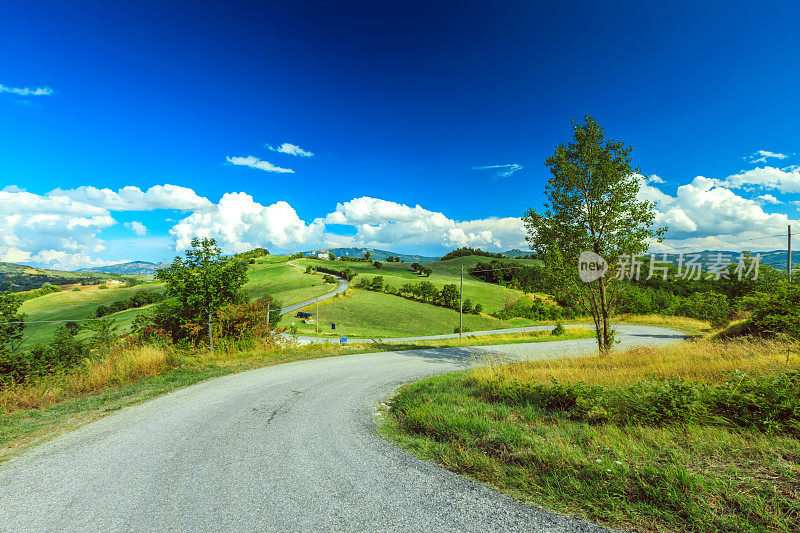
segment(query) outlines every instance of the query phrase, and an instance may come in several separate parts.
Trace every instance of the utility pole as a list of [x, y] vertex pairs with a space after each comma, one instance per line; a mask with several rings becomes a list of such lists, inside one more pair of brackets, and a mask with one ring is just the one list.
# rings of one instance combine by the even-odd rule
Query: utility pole
[[460, 274], [460, 294], [459, 317], [459, 338], [462, 338], [463, 334], [463, 269], [464, 269], [462, 264]]
[[268, 302], [267, 311], [267, 322], [269, 327], [270, 321], [269, 322], [270, 317], [270, 314], [271, 306]]
[[335, 330], [336, 320], [336, 309], [335, 305], [337, 296], [334, 296], [333, 299], [333, 322], [334, 328]]
[[210, 351], [211, 356], [213, 357], [214, 353], [213, 339], [212, 330], [212, 314], [211, 307], [209, 307], [208, 314], [208, 332]]
[[788, 252], [787, 259], [787, 277], [789, 282], [791, 282], [792, 268], [792, 260], [791, 237], [792, 234], [791, 229], [791, 225], [788, 225], [787, 240], [787, 248]]

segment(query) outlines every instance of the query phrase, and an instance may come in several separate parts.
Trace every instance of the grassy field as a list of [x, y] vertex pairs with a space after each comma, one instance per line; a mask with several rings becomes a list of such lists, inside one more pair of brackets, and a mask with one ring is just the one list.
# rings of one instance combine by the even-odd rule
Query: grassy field
[[[321, 275], [304, 274], [303, 270], [283, 262], [273, 261], [267, 261], [253, 265], [248, 268], [248, 282], [244, 288], [245, 292], [254, 298], [267, 294], [274, 296], [285, 305], [289, 305], [319, 296], [335, 290], [336, 285], [324, 283]], [[268, 259], [276, 256], [267, 256]]]
[[[21, 307], [21, 312], [27, 314], [27, 322], [58, 320], [79, 320], [87, 318], [96, 310], [99, 305], [108, 305], [116, 301], [130, 298], [139, 291], [146, 290], [163, 291], [163, 284], [146, 284], [130, 288], [126, 287], [111, 288], [104, 290], [100, 290], [95, 286], [88, 286], [79, 291], [68, 290], [43, 296], [24, 302]], [[26, 326], [25, 332], [26, 344], [49, 341], [54, 331], [62, 324], [55, 323], [31, 323]], [[123, 313], [119, 313], [112, 316], [131, 319], [142, 310], [130, 310]], [[120, 321], [120, 327], [124, 328], [129, 324], [129, 320]]]
[[[361, 276], [383, 276], [385, 284], [398, 288], [405, 283], [412, 282], [429, 281], [440, 289], [444, 284], [460, 284], [460, 268], [463, 264], [465, 269], [464, 282], [464, 299], [469, 298], [473, 304], [481, 303], [485, 312], [490, 313], [504, 308], [506, 303], [511, 303], [521, 298], [532, 298], [518, 290], [505, 288], [498, 285], [484, 282], [469, 275], [466, 270], [481, 261], [488, 261], [489, 257], [467, 256], [450, 260], [431, 263], [424, 265], [434, 270], [430, 277], [423, 277], [410, 271], [410, 263], [392, 263], [384, 262], [381, 269], [375, 268], [370, 262], [332, 261], [313, 259], [304, 259], [295, 261], [297, 265], [324, 266], [339, 269], [349, 267]], [[524, 264], [536, 264], [535, 260], [510, 260], [506, 261]]]
[[646, 531], [799, 531], [800, 527], [800, 403], [797, 373], [800, 368], [797, 356], [786, 363], [786, 344], [756, 340], [717, 342], [699, 340], [661, 348], [639, 348], [601, 358], [591, 357], [498, 365], [432, 378], [403, 388], [391, 403], [381, 428], [384, 434], [415, 454], [457, 472], [491, 484], [513, 496], [556, 511], [616, 527]]
[[[347, 336], [363, 338], [378, 338], [432, 335], [453, 333], [459, 322], [459, 313], [456, 311], [387, 294], [350, 289], [347, 294], [319, 303], [319, 327], [321, 335], [339, 335], [340, 331], [334, 332], [329, 328], [334, 319], [334, 306], [336, 323], [343, 324], [343, 331]], [[464, 314], [464, 330], [477, 331], [509, 328], [532, 324], [532, 322], [519, 319], [504, 321], [485, 315], [468, 315]], [[290, 327], [291, 323], [295, 323], [299, 334], [316, 334], [316, 324], [305, 324], [293, 314], [283, 317], [280, 323], [281, 327]], [[316, 306], [311, 305], [304, 310], [316, 317]]]
[[[79, 320], [88, 318], [101, 305], [109, 305], [116, 301], [128, 299], [138, 292], [144, 290], [163, 291], [163, 283], [149, 283], [133, 287], [112, 287], [101, 291], [97, 286], [66, 286], [64, 291], [50, 294], [24, 302], [21, 307], [21, 312], [27, 314], [27, 322], [58, 320]], [[334, 290], [334, 285], [324, 283], [321, 276], [306, 274], [301, 270], [285, 263], [287, 258], [282, 256], [264, 256], [248, 268], [248, 282], [244, 287], [245, 292], [253, 297], [271, 294], [286, 305], [312, 298]], [[61, 323], [29, 323], [25, 329], [26, 345], [48, 341]], [[134, 317], [146, 310], [145, 308], [122, 311], [108, 316], [117, 320], [120, 331], [126, 330]], [[72, 287], [81, 289], [73, 292]]]

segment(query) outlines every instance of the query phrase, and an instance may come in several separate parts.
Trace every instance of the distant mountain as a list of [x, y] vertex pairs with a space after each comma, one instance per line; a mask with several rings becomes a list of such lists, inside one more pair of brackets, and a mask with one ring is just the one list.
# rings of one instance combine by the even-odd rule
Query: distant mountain
[[[741, 252], [734, 251], [714, 250], [703, 250], [705, 251], [684, 252], [684, 261], [688, 260], [690, 256], [700, 256], [698, 261], [704, 265], [716, 260], [721, 253], [723, 259], [728, 259], [733, 262], [737, 262]], [[787, 263], [787, 250], [773, 250], [775, 251], [757, 252], [752, 252], [753, 258], [757, 255], [761, 255], [761, 265], [771, 267], [785, 272]], [[800, 262], [800, 252], [793, 253], [793, 268], [796, 268]], [[677, 265], [678, 254], [670, 253], [667, 258], [670, 263]], [[662, 254], [656, 253], [656, 261], [661, 258]]]
[[535, 252], [528, 250], [528, 251], [517, 249], [513, 249], [508, 251], [502, 252], [503, 255], [510, 258], [526, 258], [536, 254]]
[[95, 267], [91, 267], [78, 270], [78, 272], [90, 272], [116, 274], [133, 275], [137, 274], [140, 275], [155, 274], [156, 269], [164, 268], [170, 265], [163, 262], [157, 263], [142, 261], [131, 262], [105, 266]]
[[365, 252], [369, 251], [373, 260], [384, 261], [390, 256], [398, 257], [407, 262], [429, 263], [437, 261], [439, 257], [395, 253], [388, 251], [369, 248], [362, 248], [353, 247], [349, 248], [319, 248], [302, 253], [307, 256], [315, 255], [319, 253], [328, 252], [332, 253], [337, 257], [345, 256], [346, 257], [363, 257]]

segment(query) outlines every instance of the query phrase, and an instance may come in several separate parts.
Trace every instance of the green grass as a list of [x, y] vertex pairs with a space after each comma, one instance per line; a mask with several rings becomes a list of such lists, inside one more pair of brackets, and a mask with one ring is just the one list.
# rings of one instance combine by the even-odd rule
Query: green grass
[[[254, 298], [269, 293], [285, 304], [289, 305], [333, 291], [336, 286], [323, 283], [321, 276], [306, 274], [301, 270], [285, 263], [286, 258], [282, 256], [264, 256], [248, 268], [248, 282], [244, 287], [245, 292]], [[125, 287], [100, 290], [95, 286], [88, 286], [79, 291], [74, 292], [70, 290], [50, 294], [24, 302], [21, 307], [21, 312], [27, 314], [27, 321], [60, 320], [79, 320], [89, 318], [100, 305], [109, 305], [119, 300], [128, 299], [140, 290], [150, 290], [163, 291], [163, 283], [151, 283], [129, 288]], [[26, 326], [25, 335], [25, 345], [48, 341], [61, 323], [31, 323]], [[126, 331], [134, 317], [144, 312], [146, 307], [119, 312], [108, 316], [117, 319], [121, 331]]]
[[[336, 285], [324, 283], [321, 275], [306, 274], [300, 269], [281, 261], [267, 261], [253, 265], [248, 268], [248, 282], [244, 287], [245, 292], [252, 297], [257, 297], [267, 294], [274, 296], [285, 305], [293, 304], [319, 296], [335, 290]], [[276, 256], [266, 256], [271, 258]]]
[[[26, 321], [59, 320], [76, 320], [85, 319], [95, 312], [99, 305], [108, 305], [119, 300], [128, 299], [138, 292], [144, 290], [163, 290], [163, 284], [147, 284], [133, 287], [110, 288], [106, 290], [100, 290], [95, 287], [88, 287], [84, 290], [75, 292], [67, 291], [45, 295], [25, 302], [21, 306], [20, 311], [28, 315]], [[26, 344], [49, 341], [54, 331], [62, 324], [27, 324], [25, 331]], [[131, 320], [120, 321], [120, 325], [123, 329], [128, 326], [133, 317], [141, 311], [136, 309], [117, 314], [113, 317], [123, 317]]]
[[[295, 261], [297, 265], [325, 266], [338, 269], [349, 267], [361, 276], [371, 277], [381, 275], [384, 279], [384, 283], [398, 288], [405, 283], [412, 282], [429, 281], [440, 289], [444, 284], [453, 284], [460, 285], [460, 268], [463, 264], [465, 269], [464, 282], [464, 299], [469, 298], [473, 304], [481, 303], [485, 312], [490, 313], [504, 308], [506, 303], [511, 303], [520, 298], [531, 298], [521, 291], [502, 287], [498, 285], [484, 282], [469, 275], [466, 270], [481, 261], [489, 260], [489, 258], [474, 256], [467, 256], [450, 260], [425, 264], [434, 271], [429, 278], [410, 272], [410, 263], [392, 263], [384, 262], [381, 269], [375, 268], [370, 262], [330, 261], [314, 259], [304, 259]], [[534, 260], [509, 260], [507, 261], [523, 264], [537, 264]]]
[[[340, 331], [332, 332], [330, 326], [334, 318], [334, 300], [336, 323], [344, 325], [344, 333], [348, 336], [362, 338], [377, 338], [451, 334], [459, 323], [459, 313], [453, 310], [415, 301], [392, 295], [362, 290], [349, 290], [346, 296], [339, 296], [334, 299], [319, 303], [319, 326], [321, 335], [339, 335]], [[477, 331], [500, 329], [529, 325], [532, 321], [517, 319], [510, 321], [504, 321], [485, 315], [470, 315], [464, 314], [464, 330]], [[316, 324], [305, 324], [293, 314], [282, 317], [280, 326], [289, 327], [293, 321], [298, 328], [298, 334], [313, 335], [316, 331]], [[316, 318], [316, 307], [312, 305], [304, 309]]]
[[[703, 374], [711, 385], [694, 389], [702, 401], [730, 402], [730, 411], [746, 415], [756, 406], [768, 412], [798, 413], [797, 394], [784, 380], [774, 390], [784, 398], [771, 398], [768, 390], [755, 394], [741, 390], [748, 381], [725, 373], [734, 361], [742, 368], [757, 368], [760, 375], [773, 376], [797, 369], [797, 364], [780, 364], [782, 351], [769, 343], [711, 344], [705, 341], [657, 349], [633, 350], [600, 362], [597, 357], [510, 364], [429, 378], [401, 389], [384, 414], [381, 432], [418, 456], [475, 479], [489, 483], [512, 496], [548, 509], [612, 526], [641, 531], [747, 532], [800, 530], [800, 440], [791, 420], [764, 431], [760, 419], [750, 425], [748, 416], [727, 419], [703, 416], [685, 417], [684, 407], [669, 411], [669, 402], [652, 402], [660, 394], [669, 394], [670, 379]], [[658, 415], [636, 424], [623, 414], [625, 409]], [[585, 366], [594, 388], [568, 379]], [[639, 378], [650, 373], [665, 381], [646, 381], [638, 388]], [[722, 395], [701, 393], [716, 387], [726, 387]], [[599, 405], [589, 401], [601, 390]]]

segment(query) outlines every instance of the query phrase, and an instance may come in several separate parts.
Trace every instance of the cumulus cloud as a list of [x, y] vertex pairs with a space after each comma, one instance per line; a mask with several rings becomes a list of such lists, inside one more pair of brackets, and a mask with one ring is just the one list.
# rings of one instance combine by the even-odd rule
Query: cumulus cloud
[[666, 250], [688, 246], [698, 249], [762, 249], [774, 247], [776, 243], [761, 239], [766, 235], [783, 232], [789, 223], [797, 223], [784, 214], [764, 212], [763, 203], [781, 202], [772, 195], [764, 195], [755, 199], [746, 198], [737, 194], [732, 190], [720, 185], [721, 181], [698, 176], [690, 183], [678, 187], [675, 196], [670, 195], [647, 183], [641, 185], [640, 198], [654, 202], [656, 207], [656, 226], [669, 226], [666, 244], [653, 246], [657, 250]]
[[764, 194], [759, 196], [756, 198], [762, 202], [762, 203], [767, 204], [778, 205], [783, 203], [783, 202], [779, 200], [774, 196], [770, 194]]
[[[137, 187], [124, 187], [116, 191], [85, 186], [67, 190], [57, 189], [45, 194], [30, 193], [16, 186], [7, 186], [0, 190], [0, 260], [12, 262], [31, 262], [54, 268], [70, 269], [107, 263], [96, 256], [106, 249], [101, 236], [103, 230], [117, 224], [111, 211], [148, 211], [156, 209], [170, 209], [202, 213], [215, 207], [210, 201], [199, 196], [191, 189], [167, 184], [155, 186], [143, 191]], [[148, 230], [139, 221], [124, 224], [135, 233], [142, 235]]]
[[472, 167], [473, 170], [495, 170], [495, 177], [508, 177], [512, 175], [516, 172], [524, 168], [523, 166], [515, 163], [513, 164], [507, 164], [489, 165]]
[[324, 221], [317, 219], [309, 225], [300, 219], [295, 210], [284, 200], [265, 206], [255, 201], [248, 193], [225, 193], [216, 206], [211, 210], [203, 213], [194, 213], [183, 219], [173, 226], [169, 233], [176, 239], [176, 250], [181, 251], [189, 247], [193, 237], [208, 237], [215, 238], [222, 249], [228, 253], [238, 253], [258, 247], [274, 247], [285, 248], [320, 240], [325, 226]]
[[792, 154], [790, 155], [763, 150], [759, 150], [750, 156], [750, 163], [753, 164], [762, 163], [766, 163], [768, 158], [781, 160], [789, 158]]
[[142, 236], [147, 233], [147, 229], [145, 225], [138, 221], [133, 221], [129, 222], [124, 222], [124, 226], [132, 231], [137, 235]]
[[97, 233], [117, 223], [106, 209], [61, 196], [40, 195], [7, 188], [0, 192], [0, 256], [8, 261], [34, 261], [59, 268], [72, 268], [89, 264], [93, 261], [90, 254], [100, 252], [105, 248]]
[[73, 189], [65, 190], [57, 189], [48, 193], [49, 197], [63, 197], [86, 204], [114, 211], [148, 211], [158, 209], [173, 209], [181, 211], [204, 211], [212, 208], [212, 203], [207, 199], [198, 195], [192, 189], [174, 185], [166, 184], [151, 187], [143, 192], [139, 187], [127, 186], [116, 191], [106, 188], [100, 189], [90, 186], [83, 186]]
[[270, 145], [267, 145], [267, 148], [272, 151], [295, 156], [306, 157], [310, 157], [314, 155], [312, 152], [303, 149], [296, 145], [289, 143], [284, 142], [278, 147], [274, 147]]
[[355, 226], [356, 232], [353, 243], [370, 246], [426, 245], [433, 246], [456, 247], [467, 246], [499, 249], [524, 245], [525, 230], [521, 220], [515, 217], [493, 218], [459, 222], [448, 218], [442, 213], [428, 210], [418, 205], [413, 207], [390, 201], [369, 197], [360, 197], [347, 202], [337, 204], [335, 211], [326, 215], [325, 222], [332, 224], [341, 224]]
[[19, 96], [47, 96], [53, 94], [53, 90], [48, 87], [31, 88], [25, 87], [11, 87], [0, 84], [0, 93], [7, 93]]
[[293, 170], [276, 166], [266, 161], [264, 161], [254, 156], [241, 157], [233, 156], [234, 157], [229, 156], [225, 159], [230, 163], [234, 165], [246, 166], [270, 172], [283, 173], [294, 173]]
[[758, 188], [763, 189], [775, 190], [785, 193], [796, 193], [800, 192], [800, 169], [796, 166], [781, 168], [766, 166], [739, 172], [741, 173], [731, 175], [719, 181], [719, 185], [731, 188], [742, 188], [746, 190]]

